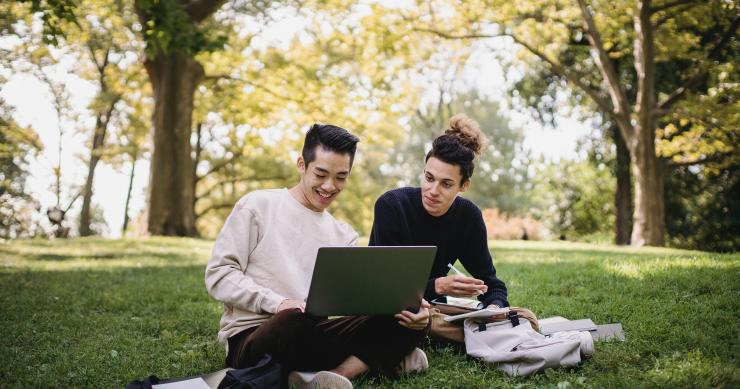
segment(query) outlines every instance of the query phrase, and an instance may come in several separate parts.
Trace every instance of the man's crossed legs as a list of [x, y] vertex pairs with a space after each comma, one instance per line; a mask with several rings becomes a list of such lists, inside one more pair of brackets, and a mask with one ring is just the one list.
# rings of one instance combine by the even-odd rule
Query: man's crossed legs
[[395, 376], [400, 363], [416, 346], [425, 335], [426, 331], [411, 330], [398, 324], [397, 319], [391, 316], [355, 316], [330, 319], [313, 317], [305, 314], [298, 309], [282, 310], [260, 326], [247, 329], [229, 339], [229, 353], [226, 360], [228, 367], [241, 368], [255, 365], [265, 354], [269, 354], [281, 364], [285, 372], [298, 371], [329, 371], [351, 379], [369, 370], [388, 376]]

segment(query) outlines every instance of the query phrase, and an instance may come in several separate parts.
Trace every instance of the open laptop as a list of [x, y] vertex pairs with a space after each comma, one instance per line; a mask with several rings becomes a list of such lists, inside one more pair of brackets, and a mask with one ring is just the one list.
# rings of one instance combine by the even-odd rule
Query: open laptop
[[414, 311], [418, 309], [431, 269], [437, 248], [433, 246], [351, 246], [349, 247], [319, 247], [306, 305], [306, 313], [318, 316], [383, 315], [393, 315], [405, 309]]

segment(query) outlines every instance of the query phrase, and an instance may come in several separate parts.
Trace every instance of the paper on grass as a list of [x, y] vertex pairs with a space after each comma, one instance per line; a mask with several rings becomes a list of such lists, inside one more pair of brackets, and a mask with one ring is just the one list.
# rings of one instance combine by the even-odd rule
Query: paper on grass
[[509, 308], [487, 308], [483, 309], [458, 315], [448, 316], [443, 319], [448, 322], [466, 319], [467, 318], [486, 318], [490, 317], [494, 315], [505, 314], [509, 312]]
[[556, 322], [544, 323], [540, 320], [540, 330], [542, 334], [547, 335], [557, 332], [566, 331], [593, 331], [597, 329], [596, 325], [594, 323], [591, 319], [582, 319], [578, 320]]
[[197, 378], [189, 379], [181, 381], [174, 382], [161, 384], [152, 385], [152, 389], [212, 389], [202, 378], [198, 377]]

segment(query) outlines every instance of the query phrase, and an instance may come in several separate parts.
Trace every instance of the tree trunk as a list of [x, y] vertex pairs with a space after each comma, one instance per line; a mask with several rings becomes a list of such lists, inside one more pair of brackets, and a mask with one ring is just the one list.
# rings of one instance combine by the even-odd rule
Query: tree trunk
[[191, 57], [180, 54], [168, 54], [158, 53], [153, 59], [147, 60], [145, 64], [155, 95], [153, 148], [150, 173], [148, 231], [153, 235], [197, 236], [193, 205], [194, 194], [193, 177], [193, 162], [190, 143], [194, 92], [204, 75], [203, 67]]
[[129, 220], [129, 208], [132, 189], [135, 171], [136, 157], [132, 161], [131, 173], [130, 174], [129, 181], [126, 198], [124, 212], [124, 217], [122, 229], [121, 234], [122, 238], [125, 234], [128, 226]]
[[92, 232], [90, 228], [91, 217], [90, 212], [93, 189], [94, 174], [97, 164], [100, 160], [99, 151], [103, 147], [107, 130], [108, 123], [116, 102], [112, 102], [105, 114], [97, 114], [95, 129], [88, 168], [88, 174], [83, 192], [83, 201], [80, 218], [79, 233], [80, 236], [89, 236]]
[[[192, 175], [193, 175], [192, 185], [193, 187], [193, 208], [194, 212], [195, 212], [195, 207], [198, 200], [196, 191], [199, 178], [197, 171], [199, 162], [200, 163], [202, 151], [202, 127], [203, 123], [199, 122], [196, 126], [196, 138], [194, 158]], [[197, 221], [198, 217], [197, 213], [194, 213], [194, 219]]]
[[650, 18], [650, 0], [637, 1], [638, 12], [634, 16], [636, 38], [634, 44], [635, 68], [637, 76], [638, 90], [636, 98], [633, 139], [627, 139], [633, 162], [633, 172], [635, 176], [635, 208], [631, 244], [638, 246], [646, 245], [663, 246], [665, 229], [663, 193], [663, 181], [658, 159], [655, 153], [655, 114], [657, 108], [655, 98], [654, 33]]
[[[633, 229], [631, 239], [631, 244], [637, 246], [647, 245], [654, 246], [663, 246], [665, 229], [663, 191], [663, 178], [658, 159], [655, 154], [655, 150], [652, 142], [645, 144], [638, 144], [637, 151], [633, 156], [633, 172], [635, 179], [635, 203]], [[652, 138], [654, 137], [654, 131], [648, 131], [653, 133]]]
[[632, 202], [632, 187], [630, 169], [630, 155], [624, 140], [618, 128], [613, 127], [609, 130], [612, 132], [613, 140], [616, 146], [616, 165], [615, 170], [616, 182], [615, 205], [616, 216], [615, 231], [615, 243], [619, 245], [628, 245], [630, 242], [630, 237], [632, 230], [632, 215], [633, 211]]

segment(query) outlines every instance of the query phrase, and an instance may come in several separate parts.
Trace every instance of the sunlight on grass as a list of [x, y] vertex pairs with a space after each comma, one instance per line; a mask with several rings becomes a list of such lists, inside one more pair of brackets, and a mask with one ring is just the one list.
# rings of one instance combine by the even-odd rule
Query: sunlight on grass
[[[490, 246], [499, 277], [507, 283], [511, 305], [529, 307], [539, 318], [558, 315], [573, 319], [590, 318], [597, 323], [622, 323], [628, 341], [595, 344], [596, 354], [574, 369], [553, 369], [529, 378], [509, 377], [491, 367], [468, 358], [460, 350], [425, 343], [431, 366], [424, 374], [405, 376], [398, 380], [364, 377], [354, 380], [355, 388], [406, 388], [639, 387], [739, 387], [738, 350], [740, 306], [740, 254], [719, 254], [660, 248], [634, 248], [565, 242], [491, 241]], [[13, 241], [0, 244], [0, 325], [6, 335], [0, 338], [0, 362], [7, 387], [124, 387], [130, 380], [152, 374], [162, 377], [188, 376], [218, 370], [223, 366], [224, 348], [215, 339], [223, 306], [207, 295], [202, 276], [214, 242], [200, 239], [162, 238], [115, 240], [88, 238], [52, 241]]]
[[490, 240], [489, 247], [494, 251], [498, 249], [523, 250], [533, 250], [564, 251], [577, 252], [581, 251], [594, 252], [602, 252], [632, 254], [638, 253], [642, 254], [659, 255], [681, 255], [698, 254], [702, 252], [695, 251], [656, 247], [643, 247], [619, 246], [603, 244], [596, 244], [562, 241], [508, 241]]
[[632, 263], [626, 262], [624, 263], [605, 264], [605, 267], [607, 270], [612, 272], [615, 274], [637, 279], [643, 279], [643, 271], [637, 263]]
[[205, 264], [209, 258], [212, 242], [204, 240], [157, 237], [148, 239], [114, 240], [99, 238], [90, 238], [71, 240], [62, 240], [54, 242], [30, 240], [19, 244], [8, 244], [0, 245], [1, 262], [0, 267], [7, 271], [59, 271], [159, 267], [182, 267]]
[[[737, 272], [740, 271], [740, 262], [737, 257], [733, 260], [717, 260], [717, 258], [701, 257], [690, 256], [688, 257], [679, 257], [659, 258], [652, 260], [615, 261], [611, 260], [604, 264], [605, 269], [616, 274], [632, 278], [641, 279], [647, 275], [663, 271], [675, 270], [704, 269], [713, 269], [733, 271]], [[733, 258], [729, 255], [728, 258]]]

